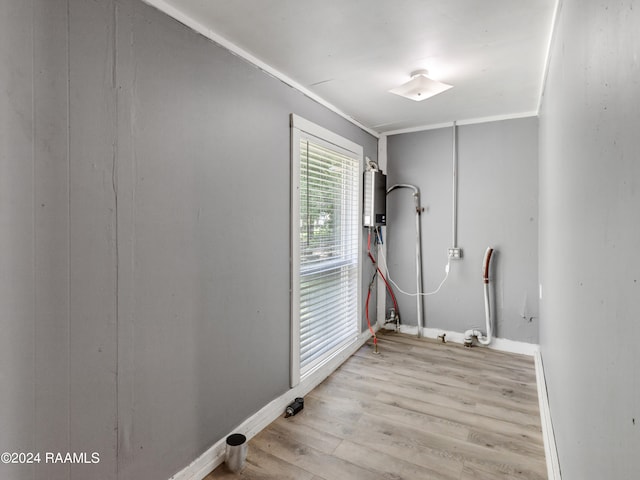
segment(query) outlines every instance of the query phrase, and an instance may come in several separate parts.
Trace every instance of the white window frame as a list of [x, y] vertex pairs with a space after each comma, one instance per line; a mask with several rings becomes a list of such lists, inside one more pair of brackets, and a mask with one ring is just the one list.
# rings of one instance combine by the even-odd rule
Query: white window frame
[[[335, 147], [337, 151], [343, 150], [358, 159], [359, 167], [358, 178], [358, 198], [362, 199], [362, 176], [364, 160], [364, 154], [362, 146], [335, 133], [292, 113], [290, 122], [291, 130], [291, 233], [290, 248], [291, 256], [290, 261], [291, 283], [291, 331], [290, 384], [292, 388], [299, 384], [301, 380], [300, 351], [300, 258], [300, 144], [301, 140], [308, 138], [321, 144], [329, 144]], [[357, 296], [357, 334], [362, 332], [362, 297], [361, 293], [362, 271], [362, 229], [358, 227], [358, 234], [357, 243], [358, 247]], [[307, 376], [317, 370], [345, 349], [349, 347], [351, 342], [334, 351], [323, 362], [316, 365], [314, 370], [307, 372]], [[358, 213], [358, 226], [362, 225], [362, 208], [360, 199]]]

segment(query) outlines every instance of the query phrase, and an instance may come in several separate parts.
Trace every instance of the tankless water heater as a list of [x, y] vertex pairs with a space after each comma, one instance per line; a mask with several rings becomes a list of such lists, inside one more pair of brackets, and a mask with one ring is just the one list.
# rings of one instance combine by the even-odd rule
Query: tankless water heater
[[364, 172], [364, 177], [363, 226], [366, 227], [386, 226], [386, 176], [379, 169], [373, 169]]

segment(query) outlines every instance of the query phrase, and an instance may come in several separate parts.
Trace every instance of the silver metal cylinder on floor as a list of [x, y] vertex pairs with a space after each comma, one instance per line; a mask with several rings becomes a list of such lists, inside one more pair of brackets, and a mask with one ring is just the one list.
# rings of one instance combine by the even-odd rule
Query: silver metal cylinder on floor
[[237, 433], [228, 436], [226, 440], [225, 461], [227, 468], [232, 472], [236, 473], [240, 471], [244, 468], [248, 449], [247, 439], [244, 435]]

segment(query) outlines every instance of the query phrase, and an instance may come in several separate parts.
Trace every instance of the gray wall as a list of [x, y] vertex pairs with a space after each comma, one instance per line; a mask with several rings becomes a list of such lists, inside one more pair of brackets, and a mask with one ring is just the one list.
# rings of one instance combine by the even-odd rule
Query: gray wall
[[[0, 466], [2, 479], [126, 479], [167, 478], [187, 465], [239, 423], [289, 388], [289, 113], [296, 113], [363, 145], [366, 156], [377, 159], [376, 139], [313, 101], [138, 0], [8, 0], [0, 3], [1, 160], [0, 245], [0, 379], [0, 451], [97, 451], [101, 456], [99, 465], [51, 466]], [[372, 270], [366, 265], [362, 275], [367, 283]]]
[[[72, 2], [73, 22], [68, 21], [67, 2], [46, 0], [27, 2], [17, 0], [0, 2], [0, 112], [1, 178], [0, 195], [0, 269], [2, 273], [0, 292], [0, 377], [3, 383], [0, 398], [0, 450], [11, 452], [99, 452], [101, 461], [98, 465], [74, 467], [74, 478], [114, 478], [116, 470], [116, 367], [117, 363], [115, 287], [116, 283], [115, 204], [112, 185], [115, 92], [111, 83], [113, 63], [109, 48], [113, 36], [112, 7], [106, 2]], [[34, 466], [0, 465], [1, 478], [66, 478], [70, 467], [43, 463]]]
[[563, 0], [556, 30], [540, 120], [540, 276], [542, 287], [540, 340], [563, 480], [629, 479], [638, 477], [638, 453], [640, 449], [640, 357], [636, 340], [640, 337], [640, 225], [639, 221], [640, 193], [640, 67], [638, 26], [640, 22], [640, 9], [632, 2]]
[[[463, 260], [452, 261], [449, 277], [438, 294], [424, 298], [425, 327], [462, 332], [474, 326], [485, 328], [482, 264], [486, 248], [492, 246], [495, 250], [492, 275], [495, 304], [495, 333], [498, 337], [532, 343], [538, 343], [537, 250], [538, 207], [537, 118], [526, 118], [458, 127], [458, 244], [463, 250]], [[425, 212], [422, 216], [422, 240], [424, 292], [434, 291], [444, 277], [448, 248], [452, 246], [452, 175], [453, 136], [452, 127], [434, 130], [390, 136], [388, 140], [388, 184], [403, 183], [414, 184], [420, 188]], [[415, 218], [411, 193], [407, 189], [393, 192], [388, 197], [388, 258], [391, 277], [406, 291], [415, 293]], [[416, 298], [398, 295], [403, 323], [416, 325]]]

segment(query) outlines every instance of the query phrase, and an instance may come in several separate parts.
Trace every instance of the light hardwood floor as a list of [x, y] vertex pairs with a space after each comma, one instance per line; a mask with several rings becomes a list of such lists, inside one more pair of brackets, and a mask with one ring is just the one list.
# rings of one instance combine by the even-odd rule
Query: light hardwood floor
[[367, 344], [305, 398], [305, 409], [295, 417], [278, 419], [250, 441], [246, 467], [239, 475], [228, 472], [223, 463], [204, 480], [241, 478], [255, 480], [273, 479], [310, 480], [414, 480], [427, 479], [442, 480], [547, 479], [537, 395], [534, 363], [531, 357], [498, 352], [479, 347], [469, 348], [392, 333], [380, 333], [379, 338], [379, 355], [373, 355], [371, 343]]

